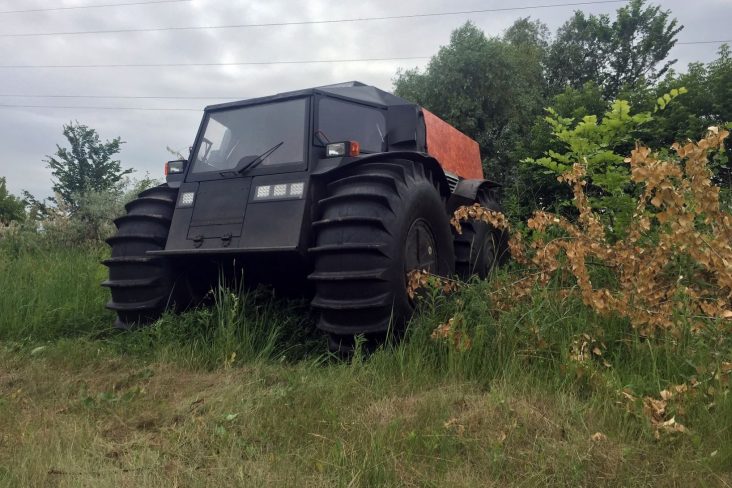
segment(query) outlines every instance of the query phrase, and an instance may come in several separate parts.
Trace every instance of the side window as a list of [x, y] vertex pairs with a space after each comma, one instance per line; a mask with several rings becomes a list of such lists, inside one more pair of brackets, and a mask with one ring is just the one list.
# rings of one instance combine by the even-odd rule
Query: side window
[[384, 150], [386, 127], [384, 110], [327, 97], [319, 99], [318, 129], [332, 142], [337, 142], [349, 140], [354, 140], [360, 143], [362, 152], [380, 152]]

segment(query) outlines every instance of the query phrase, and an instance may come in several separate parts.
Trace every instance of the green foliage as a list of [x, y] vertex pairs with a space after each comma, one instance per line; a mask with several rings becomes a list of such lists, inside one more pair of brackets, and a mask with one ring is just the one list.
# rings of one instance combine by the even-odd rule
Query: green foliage
[[550, 49], [547, 68], [551, 85], [558, 91], [568, 86], [579, 88], [589, 81], [599, 83], [603, 88], [606, 99], [614, 99], [622, 87], [658, 80], [672, 66], [675, 60], [666, 60], [669, 52], [674, 45], [676, 36], [681, 29], [676, 19], [671, 19], [669, 10], [661, 10], [661, 6], [646, 6], [645, 0], [632, 0], [629, 4], [618, 9], [616, 19], [612, 22], [607, 14], [586, 16], [582, 11], [576, 11], [573, 17], [559, 29], [556, 39]]
[[[622, 236], [629, 222], [635, 207], [634, 187], [630, 182], [629, 166], [624, 162], [625, 156], [634, 143], [638, 129], [653, 121], [654, 115], [650, 112], [639, 112], [632, 115], [630, 103], [625, 100], [617, 100], [611, 103], [610, 108], [599, 120], [597, 115], [592, 114], [584, 115], [575, 124], [575, 118], [562, 116], [553, 108], [548, 108], [545, 121], [551, 128], [552, 136], [564, 147], [562, 152], [549, 148], [542, 158], [527, 158], [522, 162], [544, 168], [546, 174], [558, 176], [570, 170], [575, 162], [585, 165], [591, 186], [588, 190], [592, 207], [602, 213], [607, 228], [617, 237]], [[663, 110], [674, 99], [688, 91], [682, 87], [660, 96], [654, 111]], [[570, 202], [565, 201], [561, 204], [566, 207], [572, 206]]]
[[562, 153], [563, 147], [553, 137], [546, 123], [538, 123], [545, 107], [553, 106], [559, 115], [580, 120], [587, 115], [601, 115], [609, 109], [608, 104], [623, 89], [623, 98], [642, 111], [653, 112], [656, 98], [683, 84], [675, 83], [656, 95], [653, 85], [674, 62], [665, 60], [681, 28], [668, 11], [639, 0], [634, 0], [618, 10], [614, 19], [607, 15], [586, 15], [578, 11], [551, 39], [546, 26], [537, 20], [519, 19], [500, 37], [487, 37], [470, 22], [453, 32], [449, 44], [441, 48], [423, 71], [411, 70], [398, 72], [394, 81], [395, 93], [425, 107], [477, 141], [480, 146], [486, 177], [503, 184], [504, 208], [509, 216], [519, 219], [527, 217], [535, 208], [553, 204], [568, 194], [548, 177], [517, 163], [526, 158], [539, 158], [550, 150]]
[[395, 82], [395, 93], [425, 107], [480, 143], [482, 154], [488, 157], [486, 164], [490, 178], [502, 181], [508, 180], [515, 169], [515, 162], [525, 155], [525, 146], [534, 117], [541, 113], [544, 97], [544, 86], [541, 64], [546, 43], [546, 29], [542, 24], [524, 19], [518, 21], [508, 30], [504, 39], [488, 38], [473, 24], [469, 22], [453, 32], [449, 44], [441, 48], [423, 72], [412, 70], [398, 73]]
[[0, 224], [7, 224], [12, 221], [22, 221], [25, 217], [25, 204], [21, 199], [9, 193], [6, 184], [6, 180], [4, 177], [0, 177]]
[[63, 126], [63, 134], [71, 148], [67, 148], [57, 145], [57, 150], [55, 156], [48, 156], [46, 162], [54, 177], [53, 190], [60, 198], [73, 211], [79, 208], [80, 204], [79, 198], [91, 192], [107, 192], [119, 190], [119, 186], [125, 176], [133, 171], [132, 169], [122, 170], [120, 161], [111, 158], [120, 151], [121, 139], [118, 137], [110, 141], [101, 142], [97, 131], [85, 125], [72, 122]]
[[[686, 87], [689, 93], [672, 104], [662, 113], [658, 114], [654, 123], [643, 136], [661, 146], [668, 146], [675, 140], [695, 139], [710, 126], [725, 127], [732, 119], [732, 59], [729, 46], [725, 44], [719, 49], [717, 59], [707, 64], [699, 63], [691, 63], [686, 73], [671, 73], [648, 95], [649, 99], [660, 96], [675, 87], [682, 86]], [[728, 191], [732, 188], [732, 170], [725, 154], [716, 154], [712, 162], [712, 166], [718, 178], [717, 183]], [[728, 150], [730, 146], [729, 140], [727, 146]]]
[[103, 307], [109, 293], [99, 285], [106, 275], [106, 271], [99, 263], [105, 256], [105, 251], [98, 249], [34, 248], [31, 243], [37, 243], [37, 238], [30, 238], [21, 249], [17, 247], [17, 241], [10, 242], [0, 238], [0, 329], [0, 342], [33, 337], [39, 340], [92, 333], [106, 327], [113, 319], [111, 313]]
[[113, 190], [101, 191], [89, 191], [81, 195], [72, 194], [76, 204], [75, 208], [67, 204], [60, 196], [56, 198], [57, 205], [39, 201], [28, 195], [30, 210], [26, 219], [22, 223], [15, 222], [8, 226], [0, 227], [0, 249], [15, 255], [28, 250], [36, 251], [59, 247], [72, 248], [79, 247], [95, 249], [102, 245], [104, 240], [112, 235], [115, 230], [113, 220], [124, 213], [124, 205], [136, 197], [140, 192], [159, 183], [147, 177], [133, 182], [125, 180]]

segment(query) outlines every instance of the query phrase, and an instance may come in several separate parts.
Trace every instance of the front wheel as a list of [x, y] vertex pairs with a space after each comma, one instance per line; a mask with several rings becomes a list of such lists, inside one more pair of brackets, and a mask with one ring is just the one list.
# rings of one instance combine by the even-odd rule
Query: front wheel
[[167, 257], [146, 254], [151, 251], [164, 249], [177, 197], [177, 190], [164, 184], [141, 192], [137, 198], [126, 205], [127, 214], [116, 219], [117, 233], [106, 241], [111, 246], [111, 257], [103, 262], [109, 269], [109, 279], [101, 284], [110, 288], [112, 298], [106, 306], [117, 313], [116, 327], [126, 329], [151, 323], [158, 319], [166, 309], [174, 304], [178, 306], [188, 305], [182, 297], [187, 296], [182, 287], [184, 279], [177, 275]]
[[408, 295], [406, 273], [417, 269], [447, 277], [454, 272], [454, 255], [451, 232], [444, 201], [429, 173], [419, 164], [404, 160], [389, 160], [381, 162], [368, 163], [343, 171], [327, 187], [327, 196], [319, 202], [319, 219], [313, 225], [315, 232], [315, 246], [310, 249], [314, 264], [314, 271], [309, 277], [316, 284], [316, 294], [311, 305], [320, 311], [318, 328], [330, 334], [330, 349], [341, 350], [352, 345], [352, 338], [358, 334], [382, 335], [391, 330], [398, 335], [415, 309]]

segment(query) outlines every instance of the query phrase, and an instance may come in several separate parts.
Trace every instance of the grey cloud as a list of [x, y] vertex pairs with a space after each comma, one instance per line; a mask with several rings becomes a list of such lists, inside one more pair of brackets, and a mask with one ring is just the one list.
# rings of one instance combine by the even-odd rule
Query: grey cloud
[[[212, 62], [428, 56], [448, 42], [451, 31], [470, 19], [489, 35], [500, 35], [516, 18], [529, 16], [543, 20], [553, 32], [571, 15], [572, 7], [410, 19], [281, 27], [29, 38], [0, 38], [1, 64], [75, 64]], [[252, 66], [230, 67], [0, 70], [3, 93], [52, 94], [219, 96], [246, 98], [306, 87], [356, 79], [389, 89], [397, 69], [426, 65], [424, 61]], [[50, 194], [50, 176], [42, 161], [62, 141], [61, 124], [75, 119], [97, 129], [103, 138], [122, 137], [126, 142], [120, 155], [124, 165], [143, 175], [161, 176], [162, 163], [170, 157], [165, 147], [186, 148], [193, 140], [201, 112], [178, 112], [0, 108], [0, 140], [3, 149], [0, 161], [0, 175], [7, 176], [9, 189], [16, 194], [24, 188], [41, 197]], [[313, 19], [329, 19], [506, 7], [509, 3], [496, 0], [464, 0], [457, 2], [425, 0], [337, 2], [325, 0], [297, 1], [292, 0], [260, 1], [194, 0], [188, 3], [0, 15], [0, 32], [7, 33], [92, 30], [192, 25], [215, 25]], [[731, 22], [729, 0], [663, 1], [686, 26], [680, 37], [687, 40], [712, 39], [725, 35]], [[181, 107], [199, 109], [218, 100], [154, 100], [1, 98], [0, 104], [126, 106], [131, 107]], [[693, 60], [713, 60], [716, 46], [677, 46], [672, 53], [681, 68]], [[14, 1], [3, 5], [3, 9], [45, 7], [47, 3]], [[589, 13], [614, 12], [619, 3], [580, 7]], [[98, 0], [61, 1], [61, 5], [87, 4]]]

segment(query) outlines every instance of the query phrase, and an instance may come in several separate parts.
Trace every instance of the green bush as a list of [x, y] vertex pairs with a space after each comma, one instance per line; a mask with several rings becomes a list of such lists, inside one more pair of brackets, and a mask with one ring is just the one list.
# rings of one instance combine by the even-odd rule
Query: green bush
[[20, 252], [60, 247], [65, 248], [81, 247], [88, 248], [97, 248], [116, 231], [113, 220], [124, 213], [124, 205], [136, 197], [141, 191], [157, 184], [155, 180], [146, 178], [133, 182], [127, 182], [120, 190], [92, 191], [75, 196], [76, 206], [72, 207], [59, 198], [56, 207], [35, 201], [30, 211], [30, 215], [24, 221], [5, 224], [0, 223], [0, 250], [16, 254]]
[[[541, 167], [546, 174], [559, 176], [569, 171], [576, 162], [585, 166], [589, 183], [587, 191], [593, 209], [599, 211], [610, 234], [617, 238], [624, 235], [635, 208], [635, 186], [631, 183], [629, 167], [625, 161], [625, 156], [634, 145], [638, 129], [654, 121], [654, 114], [648, 111], [631, 114], [631, 104], [625, 100], [617, 100], [611, 103], [610, 109], [600, 117], [596, 115], [585, 115], [577, 123], [573, 117], [563, 117], [553, 108], [547, 108], [548, 115], [544, 119], [551, 128], [553, 137], [564, 149], [564, 153], [550, 149], [540, 158], [525, 158], [522, 163]], [[655, 111], [662, 110], [679, 95], [687, 93], [684, 87], [671, 91], [658, 99]], [[567, 200], [559, 204], [565, 209], [572, 207], [572, 202]]]

